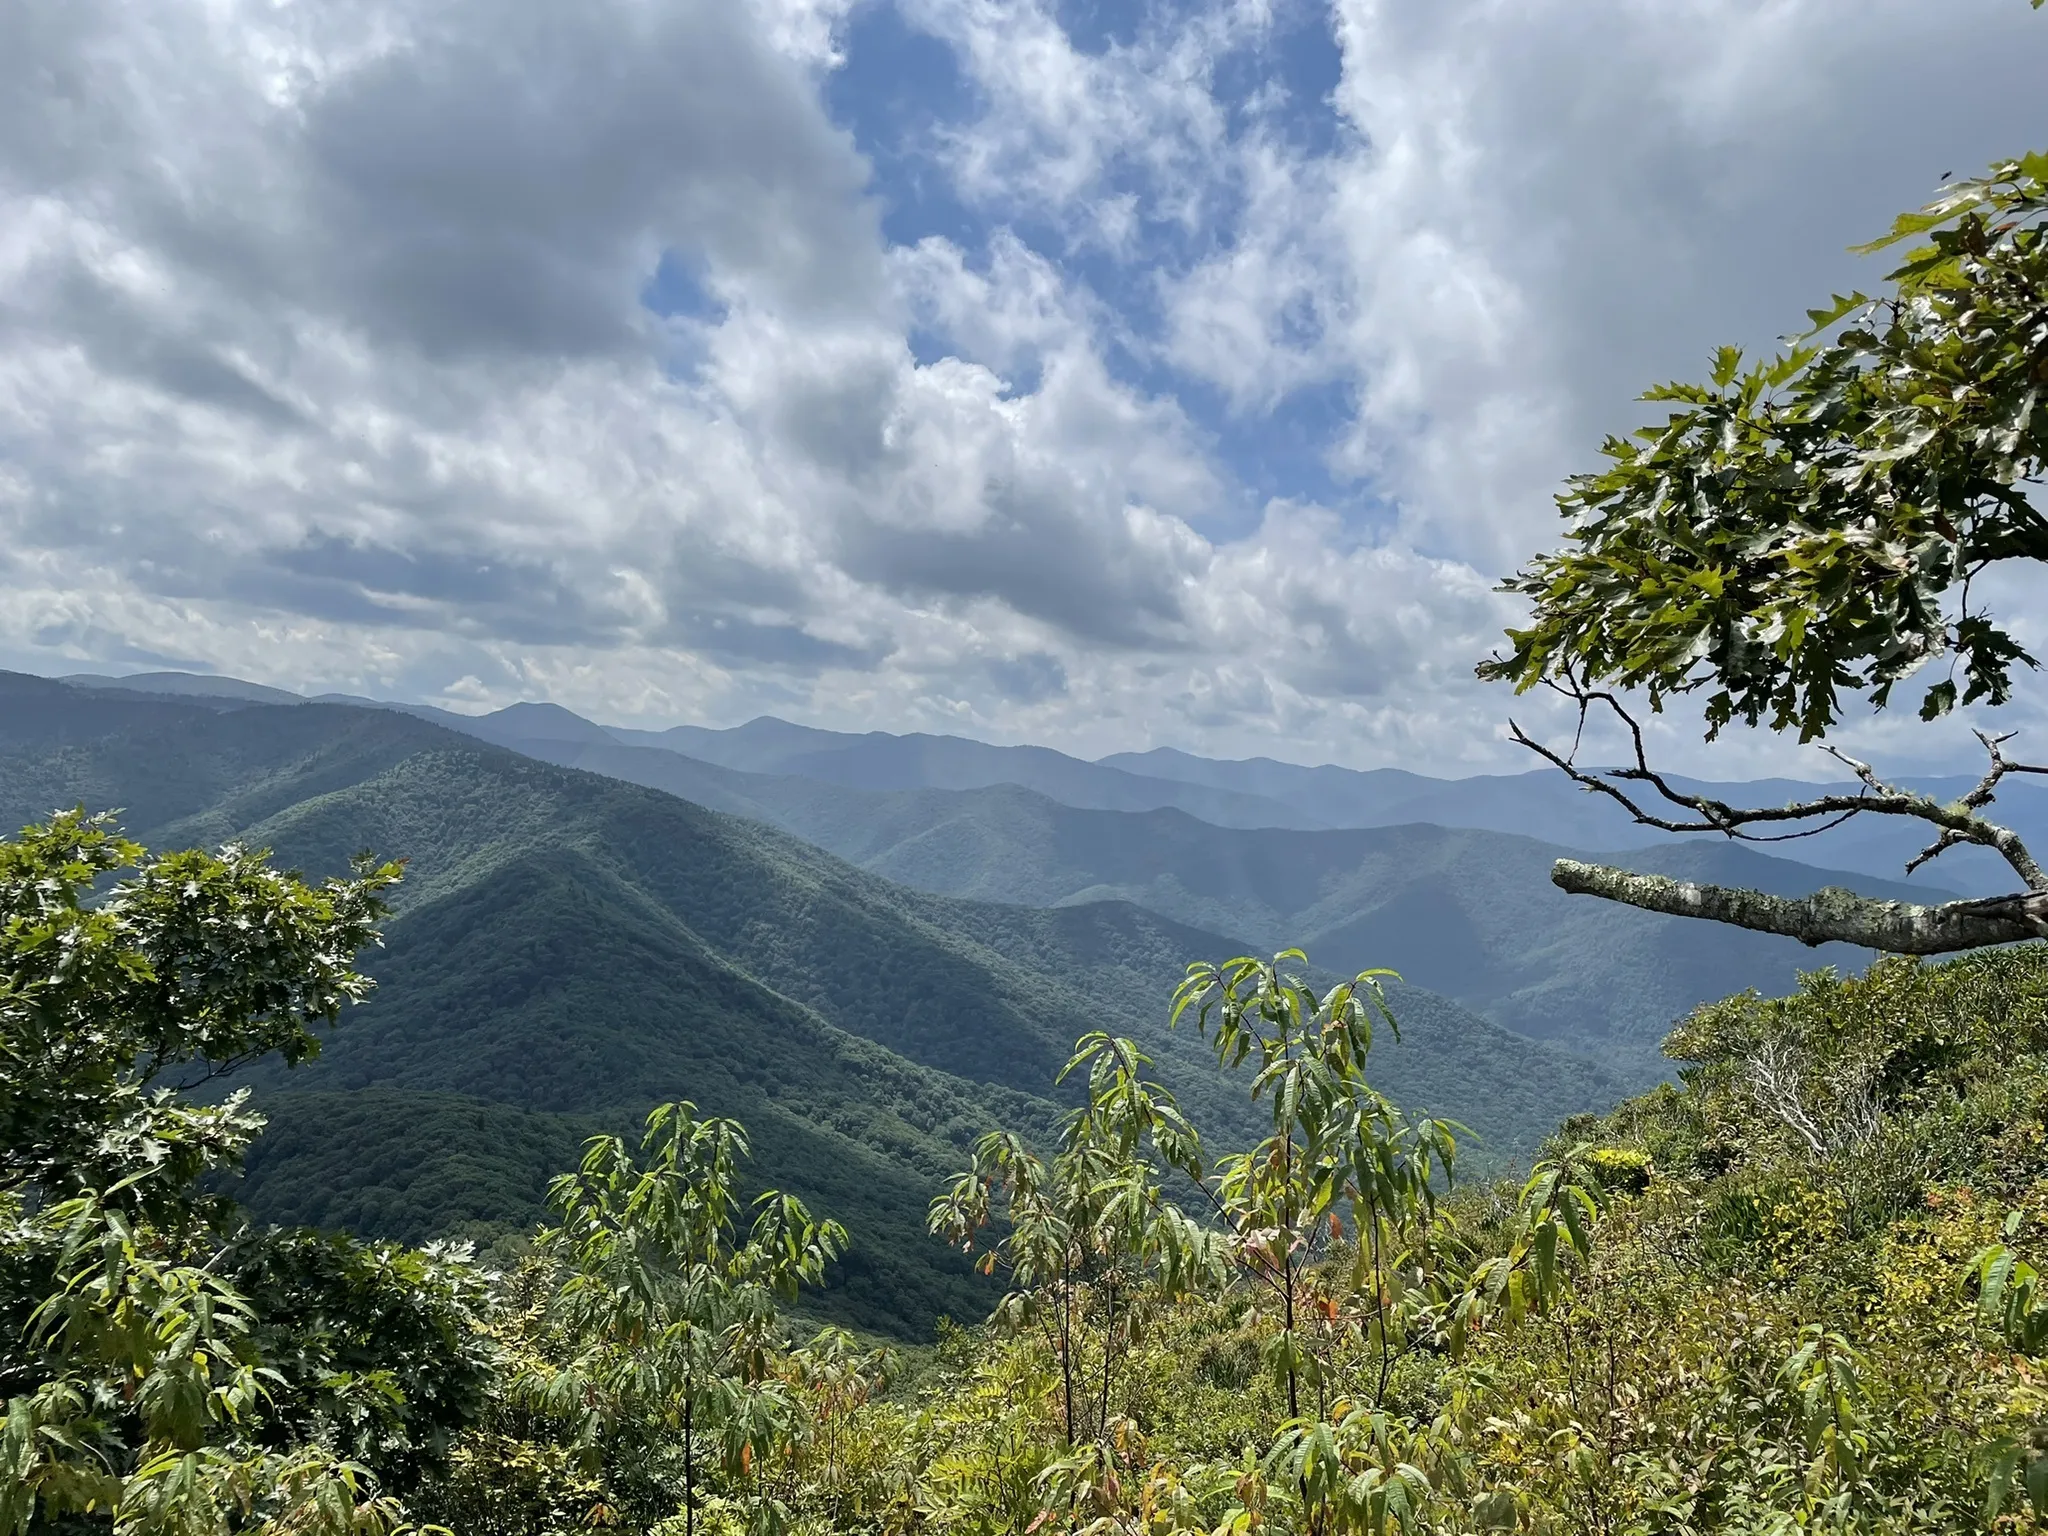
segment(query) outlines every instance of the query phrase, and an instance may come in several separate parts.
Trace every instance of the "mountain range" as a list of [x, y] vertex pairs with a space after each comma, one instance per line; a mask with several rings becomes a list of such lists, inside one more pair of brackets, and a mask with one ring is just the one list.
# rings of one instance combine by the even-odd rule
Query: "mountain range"
[[[63, 680], [72, 685], [238, 702], [329, 702], [401, 710], [515, 750], [564, 755], [558, 743], [654, 747], [738, 771], [796, 777], [872, 791], [987, 788], [1011, 783], [1076, 809], [1143, 811], [1171, 808], [1226, 828], [1350, 829], [1415, 824], [1532, 835], [1568, 848], [1618, 850], [1719, 838], [1677, 839], [1637, 824], [1607, 798], [1585, 793], [1552, 769], [1448, 779], [1391, 768], [1364, 770], [1290, 764], [1266, 758], [1220, 761], [1165, 748], [1086, 761], [1039, 746], [998, 746], [954, 736], [831, 732], [764, 717], [727, 730], [682, 725], [662, 732], [602, 726], [551, 703], [519, 703], [482, 716], [331, 693], [315, 699], [236, 679], [172, 672], [114, 678], [80, 674]], [[1960, 847], [1909, 880], [1905, 866], [1926, 841], [1917, 824], [1867, 816], [1813, 837], [1770, 845], [1773, 858], [1927, 887], [1920, 899], [1939, 899], [1946, 892], [1988, 896], [2011, 889], [2012, 874], [1997, 856], [1981, 848]], [[1823, 792], [1855, 792], [1852, 782], [1776, 779], [1714, 783], [1672, 775], [1674, 785], [1739, 804], [1777, 805]], [[2048, 785], [2009, 778], [2000, 790], [1995, 813], [2036, 846], [2048, 843]], [[1907, 776], [1900, 782], [1942, 799], [1956, 799], [1976, 783], [1967, 775]]]
[[[243, 1194], [261, 1215], [412, 1237], [518, 1229], [539, 1217], [545, 1179], [593, 1129], [625, 1127], [656, 1098], [687, 1095], [754, 1128], [762, 1180], [797, 1188], [862, 1232], [831, 1301], [847, 1318], [903, 1332], [980, 1305], [977, 1282], [919, 1234], [924, 1202], [981, 1131], [1001, 1122], [1046, 1131], [1061, 1110], [1052, 1079], [1074, 1036], [1099, 1026], [1138, 1036], [1187, 1103], [1227, 1143], [1256, 1127], [1197, 1039], [1164, 1030], [1165, 1000], [1188, 961], [1301, 944], [1327, 972], [1391, 965], [1402, 1038], [1376, 1051], [1375, 1076], [1399, 1101], [1471, 1124], [1494, 1168], [1524, 1156], [1557, 1120], [1663, 1075], [1656, 1041], [1692, 1005], [1748, 986], [1782, 992], [1802, 968], [1867, 958], [1562, 895], [1547, 880], [1553, 859], [1586, 850], [1633, 867], [1799, 894], [1829, 882], [1884, 896], [1937, 901], [1945, 887], [1892, 879], [1900, 827], [1826, 843], [1836, 870], [1714, 840], [1654, 836], [1552, 773], [1454, 779], [1151, 752], [1088, 762], [1053, 751], [940, 736], [845, 735], [763, 718], [732, 730], [607, 728], [549, 703], [527, 703], [479, 716], [180, 674], [56, 680], [0, 675], [0, 814], [21, 823], [64, 803], [123, 807], [129, 831], [154, 846], [248, 840], [311, 872], [331, 872], [360, 846], [409, 858], [409, 875], [375, 971], [383, 985], [310, 1069], [255, 1074], [274, 1124], [249, 1161]], [[2048, 798], [2025, 785], [1999, 807], [2027, 832], [2048, 821]], [[1999, 888], [1995, 874], [1943, 860], [1958, 889]], [[1782, 800], [1814, 788], [1775, 781], [1723, 791]]]
[[[678, 794], [522, 755], [398, 710], [77, 686], [0, 674], [0, 815], [18, 826], [66, 803], [121, 808], [129, 832], [152, 846], [254, 842], [312, 874], [335, 871], [364, 846], [410, 861], [383, 950], [368, 959], [380, 989], [332, 1035], [319, 1061], [291, 1073], [260, 1067], [251, 1080], [273, 1123], [248, 1163], [242, 1194], [258, 1215], [409, 1237], [516, 1230], [539, 1218], [546, 1175], [570, 1164], [581, 1136], [630, 1124], [655, 1100], [682, 1095], [749, 1124], [761, 1181], [796, 1188], [856, 1233], [829, 1304], [864, 1325], [920, 1333], [937, 1313], [974, 1316], [987, 1302], [962, 1263], [921, 1233], [925, 1203], [981, 1132], [1002, 1124], [1045, 1133], [1062, 1107], [1052, 1081], [1074, 1038], [1098, 1027], [1136, 1035], [1219, 1145], [1241, 1144], [1255, 1123], [1196, 1036], [1165, 1029], [1166, 1000], [1187, 962], [1239, 953], [1249, 942], [1117, 899], [1020, 906], [914, 890], [764, 824], [706, 808]], [[1402, 1102], [1466, 1121], [1497, 1160], [1523, 1155], [1561, 1115], [1610, 1103], [1627, 1085], [1620, 1074], [1505, 1029], [1420, 986], [1392, 991], [1403, 1034], [1375, 1051], [1375, 1077]]]
[[[1042, 907], [1117, 899], [1208, 931], [1237, 935], [1268, 951], [1299, 943], [1320, 963], [1342, 972], [1383, 965], [1513, 1030], [1568, 1045], [1639, 1083], [1665, 1071], [1656, 1046], [1671, 1022], [1697, 1002], [1745, 987], [1782, 992], [1803, 967], [1861, 964], [1862, 953], [1832, 945], [1817, 954], [1789, 941], [1564, 895], [1548, 879], [1554, 859], [1584, 852], [1516, 834], [1422, 824], [1338, 830], [1218, 828], [1174, 808], [1125, 813], [1077, 808], [1012, 784], [965, 790], [856, 790], [828, 781], [717, 768], [669, 751], [596, 742], [528, 741], [526, 751], [779, 827], [893, 881], [936, 893]], [[1945, 893], [1846, 871], [1821, 871], [1722, 842], [1687, 841], [1607, 853], [1637, 869], [1800, 895], [1826, 882], [1889, 898], [1938, 899]]]

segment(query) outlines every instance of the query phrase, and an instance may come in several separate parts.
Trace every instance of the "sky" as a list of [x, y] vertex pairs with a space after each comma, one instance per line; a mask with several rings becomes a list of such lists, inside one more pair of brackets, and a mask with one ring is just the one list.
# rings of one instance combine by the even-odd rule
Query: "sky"
[[[0, 9], [0, 664], [46, 673], [176, 668], [475, 709], [545, 697], [611, 723], [730, 725], [766, 712], [838, 729], [935, 730], [1097, 754], [1152, 746], [1453, 773], [1526, 766], [1502, 737], [1510, 713], [1556, 728], [1544, 706], [1470, 677], [1516, 612], [1493, 585], [1559, 534], [1553, 495], [1662, 378], [1699, 375], [1716, 344], [1769, 347], [1832, 291], [1877, 284], [1883, 265], [1846, 252], [1955, 174], [2048, 141], [2048, 21], [2019, 0], [390, 0], [21, 0]], [[1804, 764], [1765, 732], [1696, 755], [1697, 723], [1673, 718], [1658, 740], [1717, 776]], [[1965, 732], [1881, 719], [1846, 738], [1912, 769], [1958, 761]], [[2023, 630], [2048, 642], [2038, 598], [2013, 590]], [[2048, 727], [2037, 686], [2009, 722]]]

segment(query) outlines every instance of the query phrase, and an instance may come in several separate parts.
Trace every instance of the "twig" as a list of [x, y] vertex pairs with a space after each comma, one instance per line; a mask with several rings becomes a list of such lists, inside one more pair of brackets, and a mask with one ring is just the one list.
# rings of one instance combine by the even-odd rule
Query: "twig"
[[[1616, 696], [1569, 679], [1549, 685], [1577, 702], [1579, 718], [1571, 755], [1562, 755], [1509, 722], [1512, 739], [1544, 758], [1587, 791], [1601, 794], [1621, 805], [1636, 823], [1679, 834], [1714, 833], [1746, 842], [1775, 843], [1819, 835], [1863, 814], [1902, 816], [1924, 821], [1942, 829], [1935, 840], [1906, 866], [1910, 874], [1948, 849], [1968, 842], [1995, 850], [2033, 893], [2048, 891], [2048, 877], [2017, 834], [1976, 814], [1993, 800], [2002, 777], [2010, 773], [2048, 774], [2048, 766], [2014, 763], [2002, 749], [2011, 736], [1976, 732], [1992, 760], [1984, 778], [1960, 800], [1949, 804], [1884, 781], [1871, 766], [1830, 745], [1822, 749], [1852, 771], [1862, 787], [1854, 794], [1825, 794], [1779, 807], [1736, 807], [1707, 795], [1683, 792], [1649, 764], [1641, 727]], [[1590, 773], [1575, 764], [1589, 712], [1595, 704], [1604, 705], [1629, 733], [1634, 765]], [[1648, 784], [1666, 804], [1691, 813], [1690, 818], [1657, 813], [1621, 787], [1625, 784]], [[1793, 827], [1775, 834], [1749, 830], [1755, 826]]]

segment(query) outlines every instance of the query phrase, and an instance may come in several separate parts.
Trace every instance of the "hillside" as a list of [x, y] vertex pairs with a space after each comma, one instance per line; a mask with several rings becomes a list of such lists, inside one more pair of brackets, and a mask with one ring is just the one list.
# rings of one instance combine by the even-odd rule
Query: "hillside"
[[[1299, 941], [1320, 962], [1341, 970], [1392, 964], [1413, 984], [1440, 993], [1514, 1031], [1556, 1040], [1648, 1080], [1665, 1071], [1655, 1046], [1670, 1023], [1695, 1004], [1746, 986], [1776, 993], [1819, 963], [1858, 968], [1866, 956], [1841, 946], [1812, 952], [1794, 942], [1568, 896], [1549, 883], [1553, 859], [1580, 852], [1520, 835], [1424, 825], [1317, 831], [1223, 829], [1170, 809], [1123, 814], [1074, 808], [1012, 785], [965, 791], [864, 792], [805, 778], [737, 773], [656, 749], [558, 742], [530, 744], [526, 750], [769, 822], [897, 882], [949, 895], [1041, 906], [1119, 899], [1204, 930], [1240, 935], [1266, 950]], [[1635, 868], [1797, 894], [1836, 882], [1875, 894], [1927, 901], [1940, 891], [1774, 859], [1738, 845], [1694, 840], [1608, 855]]]
[[[780, 833], [644, 788], [523, 758], [398, 712], [320, 705], [226, 709], [9, 679], [0, 706], [0, 814], [18, 825], [66, 802], [125, 806], [130, 832], [156, 847], [246, 839], [311, 872], [333, 870], [364, 846], [411, 861], [385, 951], [371, 963], [381, 989], [307, 1069], [255, 1076], [277, 1124], [249, 1165], [245, 1196], [260, 1214], [418, 1237], [473, 1224], [530, 1221], [546, 1176], [592, 1127], [621, 1125], [659, 1097], [685, 1096], [751, 1125], [762, 1180], [793, 1186], [864, 1234], [842, 1272], [838, 1306], [868, 1324], [916, 1328], [937, 1310], [972, 1316], [978, 1305], [959, 1264], [919, 1234], [929, 1193], [978, 1133], [998, 1123], [1045, 1126], [1055, 1109], [1042, 1095], [1076, 1035], [1104, 1026], [1140, 1036], [1195, 1112], [1234, 1132], [1236, 1114], [1199, 1042], [1163, 1030], [1164, 1002], [1186, 961], [1235, 952], [1235, 942], [1116, 901], [1040, 910], [913, 893]], [[1441, 999], [1410, 989], [1397, 999], [1408, 1037], [1375, 1056], [1376, 1075], [1396, 1097], [1467, 1121], [1504, 1154], [1525, 1150], [1560, 1113], [1613, 1101], [1622, 1084], [1584, 1063], [1500, 1030]]]

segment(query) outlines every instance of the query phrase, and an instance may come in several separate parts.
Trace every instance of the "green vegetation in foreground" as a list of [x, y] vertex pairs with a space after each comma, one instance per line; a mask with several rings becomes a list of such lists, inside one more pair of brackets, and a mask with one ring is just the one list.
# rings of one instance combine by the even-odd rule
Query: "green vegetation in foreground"
[[[847, 1247], [832, 1210], [745, 1186], [746, 1131], [684, 1103], [657, 1107], [638, 1142], [599, 1133], [548, 1190], [552, 1224], [497, 1271], [466, 1254], [256, 1226], [208, 1185], [242, 1159], [262, 1124], [242, 1099], [202, 1106], [166, 1088], [260, 1051], [302, 1060], [370, 985], [350, 957], [374, 939], [395, 866], [308, 886], [247, 853], [148, 855], [75, 815], [0, 847], [0, 1394], [0, 1532], [546, 1534], [911, 1532], [1331, 1536], [1355, 1533], [2040, 1530], [2048, 1483], [2047, 1306], [2036, 1265], [2048, 1228], [2048, 944], [1989, 951], [1940, 965], [1886, 959], [1862, 979], [1817, 972], [1789, 999], [1741, 996], [1697, 1010], [1670, 1038], [1682, 1081], [1561, 1129], [1525, 1185], [1461, 1185], [1457, 1126], [1402, 1113], [1368, 1079], [1388, 1022], [1376, 975], [1314, 988], [1298, 955], [1192, 966], [1173, 1004], [1179, 1027], [1214, 1051], [1262, 1121], [1255, 1140], [1207, 1144], [1133, 1042], [1096, 1031], [1080, 1039], [1066, 1073], [1085, 1092], [1052, 1138], [991, 1131], [932, 1193], [930, 1226], [1003, 1284], [987, 1325], [950, 1329], [916, 1378], [839, 1328], [796, 1343], [781, 1310]], [[541, 1127], [503, 1157], [544, 1156]]]
[[[1292, 1176], [1274, 1147], [1218, 1166], [1215, 1279], [1190, 1285], [1208, 1239], [1144, 1199], [1148, 1220], [1129, 1223], [1111, 1207], [1142, 1176], [1014, 1179], [1003, 1147], [940, 1210], [951, 1231], [971, 1231], [977, 1189], [1008, 1190], [1017, 1226], [992, 1249], [1015, 1282], [990, 1331], [948, 1339], [946, 1376], [915, 1399], [868, 1408], [862, 1507], [877, 1528], [977, 1530], [1134, 1531], [1697, 1532], [2038, 1530], [2048, 1410], [2037, 1359], [2048, 1325], [2033, 1267], [2048, 1229], [2048, 944], [1932, 964], [1886, 959], [1861, 980], [1817, 972], [1789, 999], [1735, 998], [1697, 1010], [1670, 1038], [1682, 1082], [1562, 1128], [1530, 1182], [1431, 1196], [1419, 1180], [1439, 1128], [1386, 1122], [1370, 1090], [1327, 1062], [1321, 1111], [1273, 1112], [1276, 1138], [1292, 1124]], [[1066, 1286], [1044, 1241], [1060, 1215], [1079, 1219], [1085, 1279]], [[1177, 1127], [1163, 1116], [1149, 1128], [1139, 1166], [1178, 1162]], [[1134, 1120], [1128, 1087], [1112, 1081], [1094, 1099], [1104, 1129]], [[921, 1528], [892, 1492], [909, 1484], [957, 1523]], [[1309, 1015], [1326, 1041], [1343, 999]], [[1293, 1065], [1267, 1066], [1268, 1095], [1285, 1090]], [[1068, 1376], [1092, 1386], [1071, 1412], [1062, 1391]], [[1315, 1226], [1333, 1198], [1344, 1218], [1341, 1233]]]

